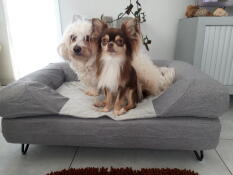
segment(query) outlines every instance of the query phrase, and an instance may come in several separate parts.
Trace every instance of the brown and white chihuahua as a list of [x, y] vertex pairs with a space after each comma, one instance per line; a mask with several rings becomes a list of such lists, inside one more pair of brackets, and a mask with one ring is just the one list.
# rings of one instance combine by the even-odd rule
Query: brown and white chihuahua
[[131, 41], [128, 37], [127, 33], [122, 26], [121, 29], [115, 28], [110, 28], [106, 29], [99, 41], [99, 45], [96, 62], [97, 64], [97, 68], [98, 88], [104, 90], [105, 94], [105, 98], [103, 102], [98, 102], [94, 105], [97, 107], [103, 107], [102, 112], [108, 112], [112, 110], [114, 103], [114, 114], [118, 116], [124, 114], [129, 110], [135, 108], [138, 101], [139, 100], [138, 89], [137, 75], [135, 70], [131, 64], [133, 57], [133, 47]]

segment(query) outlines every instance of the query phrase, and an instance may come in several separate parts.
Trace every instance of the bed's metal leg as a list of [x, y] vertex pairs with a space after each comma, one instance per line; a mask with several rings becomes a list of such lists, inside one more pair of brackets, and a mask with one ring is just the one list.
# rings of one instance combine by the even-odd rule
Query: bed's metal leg
[[196, 157], [197, 160], [202, 161], [204, 157], [204, 151], [202, 150], [200, 151], [200, 155], [198, 151], [194, 151], [194, 153]]
[[21, 151], [23, 155], [26, 155], [27, 152], [29, 147], [29, 144], [22, 144], [21, 147]]

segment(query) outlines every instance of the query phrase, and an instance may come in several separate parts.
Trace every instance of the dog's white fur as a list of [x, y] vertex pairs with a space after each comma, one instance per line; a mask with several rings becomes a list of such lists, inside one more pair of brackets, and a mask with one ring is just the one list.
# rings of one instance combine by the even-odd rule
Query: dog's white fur
[[99, 89], [103, 88], [107, 88], [112, 92], [117, 92], [118, 90], [119, 85], [119, 81], [121, 70], [122, 63], [125, 59], [122, 57], [117, 56], [119, 55], [103, 55], [101, 58], [105, 64], [104, 63], [103, 69], [99, 78], [98, 87]]
[[[96, 54], [95, 49], [86, 42], [82, 39], [84, 38], [88, 35], [90, 36], [92, 32], [92, 25], [91, 21], [85, 20], [79, 20], [68, 26], [65, 31], [63, 37], [63, 41], [58, 48], [58, 52], [63, 58], [67, 60], [70, 65], [71, 68], [77, 73], [79, 80], [87, 86], [86, 94], [89, 95], [98, 95], [97, 84], [98, 82], [96, 76], [96, 64], [95, 66]], [[77, 44], [85, 50], [85, 55], [81, 59], [76, 57], [73, 52], [73, 48]], [[77, 38], [75, 42], [71, 42], [70, 39], [71, 35], [73, 35], [77, 36]]]
[[146, 90], [147, 91], [152, 95], [156, 96], [158, 95], [169, 87], [170, 87], [173, 82], [175, 78], [175, 70], [174, 68], [162, 67], [157, 67], [153, 62], [149, 55], [145, 53], [140, 30], [140, 27], [135, 19], [130, 19], [126, 21], [125, 20], [124, 25], [127, 26], [128, 33], [132, 35], [131, 39], [135, 40], [135, 46], [133, 53], [133, 59], [132, 64], [135, 69], [137, 73], [137, 77], [140, 83], [142, 90]]
[[161, 67], [160, 68], [156, 66], [147, 54], [142, 51], [140, 51], [134, 54], [134, 55], [132, 64], [135, 69], [136, 70], [138, 79], [142, 87], [142, 90], [146, 90], [151, 94], [155, 96], [159, 95], [159, 94], [165, 90], [173, 83], [175, 76], [175, 68]]

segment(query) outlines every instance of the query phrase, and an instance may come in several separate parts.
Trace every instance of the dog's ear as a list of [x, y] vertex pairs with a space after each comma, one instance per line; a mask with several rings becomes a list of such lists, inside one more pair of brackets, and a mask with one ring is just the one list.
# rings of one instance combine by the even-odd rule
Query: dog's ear
[[67, 48], [65, 43], [64, 42], [60, 44], [57, 49], [59, 55], [65, 59], [65, 60], [69, 60], [69, 53], [68, 48]]
[[135, 18], [132, 18], [128, 19], [122, 22], [121, 29], [130, 39], [137, 39], [138, 35], [139, 33], [140, 35], [140, 28], [139, 21]]
[[95, 39], [99, 37], [104, 30], [108, 28], [107, 24], [103, 21], [99, 19], [95, 18], [93, 18], [92, 21], [92, 38], [96, 38]]

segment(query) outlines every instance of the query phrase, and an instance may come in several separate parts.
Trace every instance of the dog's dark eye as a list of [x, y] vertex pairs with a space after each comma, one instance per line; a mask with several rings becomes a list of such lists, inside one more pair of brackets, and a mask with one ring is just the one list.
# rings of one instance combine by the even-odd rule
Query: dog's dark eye
[[107, 45], [108, 41], [106, 38], [103, 38], [102, 40], [102, 44], [105, 45]]
[[116, 44], [119, 46], [123, 46], [124, 45], [124, 41], [122, 39], [118, 39], [117, 41], [116, 39]]
[[72, 42], [75, 42], [77, 38], [77, 36], [73, 35], [71, 35], [70, 38]]
[[91, 36], [87, 35], [84, 37], [84, 41], [89, 42], [90, 41], [90, 37]]

